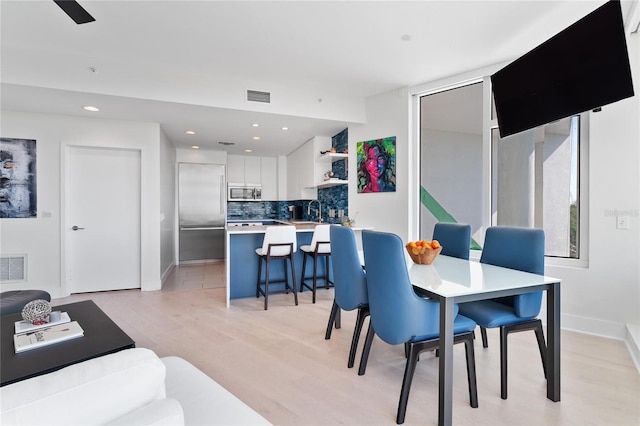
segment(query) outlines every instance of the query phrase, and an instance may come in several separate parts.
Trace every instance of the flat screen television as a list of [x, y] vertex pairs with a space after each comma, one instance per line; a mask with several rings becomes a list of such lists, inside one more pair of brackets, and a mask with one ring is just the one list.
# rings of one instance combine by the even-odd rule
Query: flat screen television
[[491, 79], [500, 136], [505, 137], [544, 124], [603, 106], [634, 95], [632, 80], [621, 9], [619, 1], [610, 1], [492, 75]]

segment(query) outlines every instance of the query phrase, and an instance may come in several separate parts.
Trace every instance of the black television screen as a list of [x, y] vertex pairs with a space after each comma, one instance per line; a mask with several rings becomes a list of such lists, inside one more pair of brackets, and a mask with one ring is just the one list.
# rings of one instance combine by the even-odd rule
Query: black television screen
[[498, 124], [501, 138], [544, 124], [603, 106], [634, 95], [633, 86], [622, 17], [620, 1], [610, 1], [492, 75], [491, 79]]

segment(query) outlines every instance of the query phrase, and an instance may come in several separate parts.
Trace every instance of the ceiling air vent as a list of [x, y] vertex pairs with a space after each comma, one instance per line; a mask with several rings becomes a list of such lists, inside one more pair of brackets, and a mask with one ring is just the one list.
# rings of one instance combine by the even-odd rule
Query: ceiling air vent
[[247, 90], [247, 101], [258, 102], [266, 103], [270, 103], [270, 92], [257, 91], [253, 90]]

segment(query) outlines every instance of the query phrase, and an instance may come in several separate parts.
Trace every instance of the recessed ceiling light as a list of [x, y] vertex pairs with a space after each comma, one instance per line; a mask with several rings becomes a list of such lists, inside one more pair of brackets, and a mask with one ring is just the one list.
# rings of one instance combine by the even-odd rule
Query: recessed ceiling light
[[188, 130], [183, 133], [190, 135], [195, 135], [196, 133], [196, 132], [192, 130]]
[[281, 129], [285, 131], [289, 129], [288, 127], [282, 127]]
[[249, 153], [253, 152], [251, 149], [246, 149], [243, 151]]
[[259, 124], [257, 123], [253, 123], [252, 126], [255, 127], [259, 127]]
[[94, 112], [98, 112], [99, 110], [99, 108], [94, 106], [86, 105], [88, 106], [83, 106], [83, 109], [87, 111]]
[[255, 136], [251, 139], [255, 140], [259, 140], [262, 138], [258, 136]]
[[200, 147], [196, 145], [192, 145], [191, 148], [194, 149], [199, 149]]

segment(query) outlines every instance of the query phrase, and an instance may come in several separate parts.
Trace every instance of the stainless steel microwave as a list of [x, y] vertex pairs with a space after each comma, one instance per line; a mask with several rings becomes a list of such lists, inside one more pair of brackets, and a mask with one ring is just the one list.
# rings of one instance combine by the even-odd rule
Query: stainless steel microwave
[[261, 201], [261, 185], [257, 184], [236, 184], [228, 183], [228, 201]]

